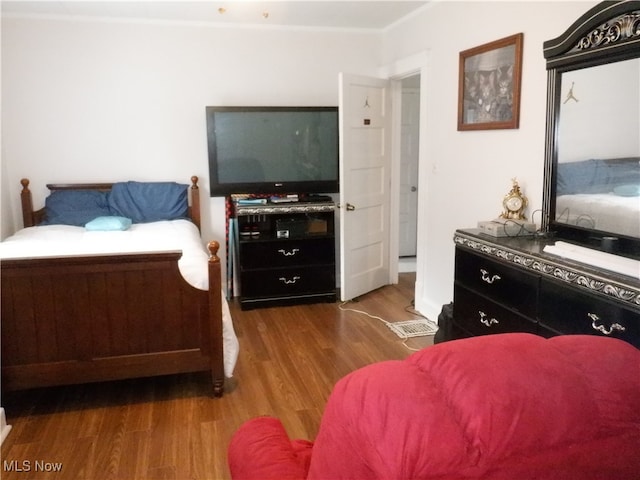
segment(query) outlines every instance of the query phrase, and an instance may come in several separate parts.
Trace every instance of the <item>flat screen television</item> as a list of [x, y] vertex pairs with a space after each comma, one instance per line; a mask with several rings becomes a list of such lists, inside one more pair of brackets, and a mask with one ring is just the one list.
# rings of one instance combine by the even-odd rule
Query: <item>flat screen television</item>
[[338, 107], [206, 107], [206, 113], [211, 196], [225, 196], [231, 194], [280, 194], [335, 193], [339, 191], [339, 154]]

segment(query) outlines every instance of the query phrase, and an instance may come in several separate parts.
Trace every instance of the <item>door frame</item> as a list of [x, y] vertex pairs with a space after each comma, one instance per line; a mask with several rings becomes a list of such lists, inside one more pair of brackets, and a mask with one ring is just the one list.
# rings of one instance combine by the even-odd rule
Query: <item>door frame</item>
[[[403, 205], [406, 196], [406, 203], [413, 205], [412, 216], [405, 218], [405, 224], [412, 224], [413, 232], [410, 239], [399, 235], [399, 253], [400, 265], [402, 265], [402, 258], [406, 255], [411, 256], [415, 259], [417, 248], [417, 211], [418, 201], [417, 188], [419, 169], [418, 159], [419, 148], [414, 152], [414, 156], [410, 162], [406, 162], [407, 151], [405, 152], [407, 138], [412, 138], [411, 147], [419, 147], [419, 128], [414, 131], [412, 137], [407, 137], [407, 132], [415, 127], [419, 127], [419, 121], [420, 107], [419, 103], [420, 95], [420, 86], [407, 86], [406, 81], [419, 77], [419, 73], [401, 79], [401, 91], [400, 95], [402, 120], [399, 133], [400, 150], [398, 159], [399, 165], [400, 185], [398, 218], [399, 224], [398, 233], [402, 232], [403, 208], [410, 205]], [[417, 123], [410, 126], [405, 123], [408, 118], [405, 108], [412, 109], [416, 106], [407, 103], [407, 95], [414, 100], [416, 93], [418, 97], [417, 116], [411, 119]], [[410, 241], [413, 245], [412, 253], [403, 253], [404, 248], [409, 246], [402, 244]], [[415, 174], [407, 178], [407, 173], [411, 174], [415, 167]], [[408, 271], [400, 268], [399, 271]], [[410, 182], [405, 184], [405, 180]]]
[[[426, 125], [426, 104], [428, 57], [428, 52], [424, 51], [395, 62], [381, 69], [380, 76], [390, 80], [392, 110], [391, 125], [391, 161], [390, 210], [391, 214], [390, 223], [390, 232], [398, 232], [399, 222], [398, 216], [400, 199], [400, 164], [401, 144], [400, 140], [402, 119], [401, 112], [402, 79], [419, 74], [420, 78], [420, 125]], [[425, 148], [420, 148], [418, 159], [419, 168], [418, 191], [418, 223], [416, 263], [416, 284], [415, 291], [416, 309], [418, 309], [418, 292], [422, 290], [422, 278], [424, 270], [421, 260], [420, 249], [420, 240], [423, 235], [421, 225], [425, 224], [424, 219], [426, 208], [426, 182], [425, 173], [426, 157]], [[391, 235], [389, 246], [390, 264], [390, 283], [397, 284], [399, 280], [399, 238], [395, 235]], [[424, 146], [423, 140], [425, 136], [421, 127], [419, 135], [419, 145]]]

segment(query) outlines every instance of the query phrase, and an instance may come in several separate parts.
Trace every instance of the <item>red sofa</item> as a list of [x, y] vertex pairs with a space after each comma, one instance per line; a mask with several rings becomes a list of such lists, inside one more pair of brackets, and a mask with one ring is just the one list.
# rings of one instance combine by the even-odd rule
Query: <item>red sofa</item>
[[502, 334], [445, 342], [423, 350], [402, 361], [388, 361], [370, 365], [350, 374], [338, 382], [328, 401], [315, 442], [290, 440], [280, 421], [271, 417], [261, 417], [246, 421], [234, 435], [228, 450], [230, 471], [234, 480], [249, 479], [382, 479], [492, 479], [607, 480], [640, 478], [640, 350], [620, 340], [593, 336], [561, 336], [549, 339], [527, 334]]

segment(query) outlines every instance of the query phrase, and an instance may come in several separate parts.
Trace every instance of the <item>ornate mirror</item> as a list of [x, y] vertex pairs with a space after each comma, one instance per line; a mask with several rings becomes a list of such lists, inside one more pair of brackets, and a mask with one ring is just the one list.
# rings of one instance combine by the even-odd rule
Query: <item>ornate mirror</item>
[[621, 255], [640, 258], [640, 1], [607, 1], [599, 4], [587, 12], [559, 37], [544, 43], [544, 54], [547, 61], [548, 85], [543, 229], [559, 237]]

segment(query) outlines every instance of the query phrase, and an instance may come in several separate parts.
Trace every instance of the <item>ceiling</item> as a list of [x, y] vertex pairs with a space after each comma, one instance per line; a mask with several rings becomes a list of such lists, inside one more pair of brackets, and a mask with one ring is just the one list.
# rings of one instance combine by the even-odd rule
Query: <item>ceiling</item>
[[427, 1], [308, 1], [300, 0], [278, 1], [206, 0], [141, 0], [135, 1], [117, 0], [105, 1], [83, 0], [70, 1], [50, 0], [38, 1], [18, 0], [8, 1], [2, 0], [1, 5], [2, 16], [17, 15], [60, 16], [82, 18], [95, 17], [120, 20], [194, 22], [226, 25], [307, 27], [382, 30], [427, 4]]

